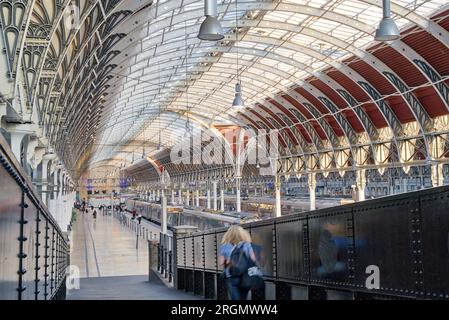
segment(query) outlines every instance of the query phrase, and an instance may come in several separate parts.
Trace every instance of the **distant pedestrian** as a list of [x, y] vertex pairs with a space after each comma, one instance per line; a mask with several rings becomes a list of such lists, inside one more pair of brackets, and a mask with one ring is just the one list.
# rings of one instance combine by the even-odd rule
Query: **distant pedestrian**
[[97, 216], [97, 212], [95, 209], [93, 212], [93, 217], [95, 220]]

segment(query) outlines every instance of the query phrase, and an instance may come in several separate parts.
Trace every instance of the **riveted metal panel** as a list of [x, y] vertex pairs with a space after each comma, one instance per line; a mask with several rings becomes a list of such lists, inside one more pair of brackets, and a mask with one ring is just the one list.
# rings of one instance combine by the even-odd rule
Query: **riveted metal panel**
[[368, 276], [374, 272], [367, 272], [367, 267], [372, 266], [379, 268], [380, 284], [380, 290], [387, 293], [406, 294], [415, 293], [415, 287], [413, 269], [413, 260], [411, 246], [412, 236], [411, 238], [412, 226], [411, 216], [419, 207], [419, 198], [403, 195], [362, 204], [354, 208], [355, 234], [356, 239], [355, 250], [356, 271], [355, 276], [356, 286], [365, 289]]
[[424, 274], [423, 278], [424, 286], [424, 293], [427, 298], [449, 298], [449, 204], [449, 190], [427, 195], [421, 197], [422, 241], [422, 253], [423, 251], [422, 261]]
[[204, 252], [203, 239], [203, 235], [197, 235], [193, 237], [194, 245], [194, 265], [195, 269], [204, 269]]
[[[221, 242], [225, 233], [225, 231], [221, 231], [223, 232], [218, 232], [216, 233], [217, 245], [217, 261], [219, 261], [220, 251]], [[223, 265], [221, 265], [217, 263], [218, 265], [217, 267], [219, 271], [223, 271]]]
[[303, 279], [304, 259], [304, 248], [303, 229], [305, 220], [296, 218], [295, 219], [282, 221], [276, 223], [276, 242], [277, 264], [277, 279], [284, 279], [296, 281]]
[[1, 218], [0, 229], [0, 256], [2, 260], [0, 270], [0, 299], [3, 300], [17, 299], [17, 275], [19, 259], [17, 257], [19, 245], [17, 238], [20, 226], [18, 222], [20, 215], [21, 189], [11, 177], [4, 167], [0, 165], [0, 197], [0, 220]]
[[265, 277], [275, 277], [275, 266], [274, 268], [275, 258], [273, 252], [274, 241], [273, 228], [274, 228], [273, 224], [264, 224], [262, 225], [252, 225], [250, 229], [253, 247], [253, 249], [257, 257], [259, 257], [259, 263]]
[[23, 275], [22, 282], [23, 280], [23, 286], [27, 288], [22, 294], [22, 300], [34, 300], [35, 296], [34, 294], [35, 290], [35, 275], [36, 239], [36, 222], [37, 212], [36, 208], [29, 198], [25, 195], [25, 203], [27, 206], [24, 210], [24, 221], [26, 221], [26, 224], [24, 224], [24, 236], [26, 239], [23, 244], [23, 253], [27, 255], [23, 260], [23, 268], [27, 271]]
[[310, 278], [312, 283], [320, 283], [341, 286], [348, 286], [351, 282], [351, 264], [350, 257], [353, 241], [351, 214], [351, 209], [347, 208], [331, 209], [322, 210], [323, 213], [309, 217], [309, 235], [310, 257]]
[[193, 239], [193, 237], [186, 237], [185, 240], [185, 248], [186, 256], [185, 254], [186, 259], [185, 264], [187, 268], [193, 268], [194, 266], [194, 254], [196, 254], [196, 252], [194, 252]]
[[184, 248], [185, 243], [185, 239], [183, 238], [179, 239], [177, 239], [177, 248], [176, 246], [177, 254], [177, 263], [178, 267], [182, 268], [185, 267], [185, 246]]
[[205, 264], [205, 269], [208, 270], [215, 271], [217, 268], [217, 248], [216, 237], [215, 233], [204, 234], [204, 242]]

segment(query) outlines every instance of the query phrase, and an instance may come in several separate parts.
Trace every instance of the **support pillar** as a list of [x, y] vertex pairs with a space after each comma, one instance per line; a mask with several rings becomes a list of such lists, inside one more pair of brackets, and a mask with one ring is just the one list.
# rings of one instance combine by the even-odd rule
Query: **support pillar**
[[161, 230], [163, 234], [167, 234], [167, 201], [164, 190], [162, 190], [161, 195], [162, 216], [161, 226]]
[[50, 193], [50, 197], [48, 205], [48, 208], [53, 217], [56, 219], [56, 197], [57, 179], [57, 170], [54, 170], [53, 177], [53, 181], [51, 181], [52, 187], [52, 189]]
[[443, 168], [443, 164], [441, 163], [433, 163], [431, 166], [431, 174], [432, 186], [435, 187], [443, 186], [444, 182]]
[[315, 210], [316, 210], [316, 173], [309, 173], [308, 176], [309, 195], [310, 207], [310, 211]]
[[206, 186], [207, 188], [207, 209], [211, 209], [211, 197], [210, 186], [208, 182]]
[[57, 201], [57, 221], [63, 232], [65, 229], [63, 225], [64, 218], [63, 201], [63, 175], [63, 171], [61, 171], [59, 177], [59, 183]]
[[216, 212], [217, 208], [218, 197], [217, 190], [217, 182], [219, 181], [213, 181], [213, 210], [215, 210]]
[[275, 215], [276, 217], [280, 217], [281, 215], [281, 177], [277, 175], [275, 177]]
[[365, 169], [359, 169], [357, 170], [356, 171], [356, 185], [357, 197], [356, 201], [364, 201], [365, 199], [366, 176], [366, 174]]
[[223, 212], [225, 211], [225, 205], [224, 190], [224, 184], [223, 184], [220, 190], [221, 205], [220, 207]]
[[240, 191], [241, 185], [240, 187], [241, 180], [240, 178], [236, 178], [236, 209], [237, 213], [240, 213], [241, 211], [241, 189]]
[[197, 188], [195, 192], [196, 198], [196, 207], [199, 207], [200, 206], [199, 195], [199, 191]]
[[182, 189], [180, 186], [179, 190], [178, 199], [179, 204], [181, 205], [183, 204], [182, 195]]
[[23, 139], [26, 135], [30, 133], [31, 132], [26, 131], [13, 130], [9, 131], [11, 140], [11, 149], [18, 162], [21, 163], [21, 146]]
[[171, 204], [174, 205], [175, 205], [175, 191], [173, 188], [171, 191]]
[[189, 206], [190, 206], [190, 191], [187, 187], [186, 192], [186, 205]]
[[50, 160], [48, 157], [44, 156], [42, 162], [42, 169], [41, 188], [41, 198], [44, 204], [47, 206], [47, 183], [48, 163]]

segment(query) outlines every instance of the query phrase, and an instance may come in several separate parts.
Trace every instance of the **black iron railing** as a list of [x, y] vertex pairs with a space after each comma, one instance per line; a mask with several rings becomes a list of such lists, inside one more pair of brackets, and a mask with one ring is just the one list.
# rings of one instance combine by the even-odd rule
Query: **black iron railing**
[[159, 242], [157, 246], [158, 254], [157, 269], [161, 274], [161, 275], [170, 282], [174, 281], [173, 280], [173, 238], [171, 235], [165, 234], [160, 233], [160, 237]]
[[56, 222], [40, 199], [30, 181], [20, 165], [12, 154], [7, 142], [0, 135], [0, 217], [0, 232], [1, 236], [0, 256], [2, 275], [0, 282], [0, 300], [37, 300], [64, 299], [66, 294], [65, 285], [66, 274], [69, 263], [69, 249], [67, 241]]
[[[252, 299], [371, 299], [375, 298], [412, 299], [449, 299], [449, 261], [448, 250], [449, 214], [449, 186], [430, 189], [387, 197], [331, 208], [323, 209], [303, 214], [295, 214], [249, 224], [243, 225], [251, 234], [255, 251], [264, 274], [266, 286], [264, 290], [252, 293]], [[175, 238], [175, 286], [179, 289], [193, 292], [206, 298], [227, 299], [221, 267], [218, 263], [220, 244], [226, 229], [217, 229]]]

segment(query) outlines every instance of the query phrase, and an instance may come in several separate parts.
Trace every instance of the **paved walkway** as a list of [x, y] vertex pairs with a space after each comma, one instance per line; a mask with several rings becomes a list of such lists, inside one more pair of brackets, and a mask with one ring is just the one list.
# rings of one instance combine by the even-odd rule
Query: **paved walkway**
[[148, 276], [124, 276], [114, 277], [84, 278], [80, 280], [80, 290], [69, 290], [67, 300], [196, 300], [200, 298], [191, 294], [169, 288], [154, 274], [149, 281]]
[[[71, 242], [71, 265], [79, 268], [80, 278], [80, 289], [68, 290], [67, 299], [84, 300], [98, 299], [102, 300], [117, 299], [129, 300], [152, 299], [186, 300], [199, 298], [190, 294], [169, 288], [153, 273], [148, 277], [148, 250], [147, 241], [139, 236], [138, 246], [136, 250], [136, 233], [121, 223], [112, 215], [108, 216], [98, 215], [96, 220], [91, 214], [78, 213], [70, 238]], [[153, 232], [158, 232], [155, 226]]]

